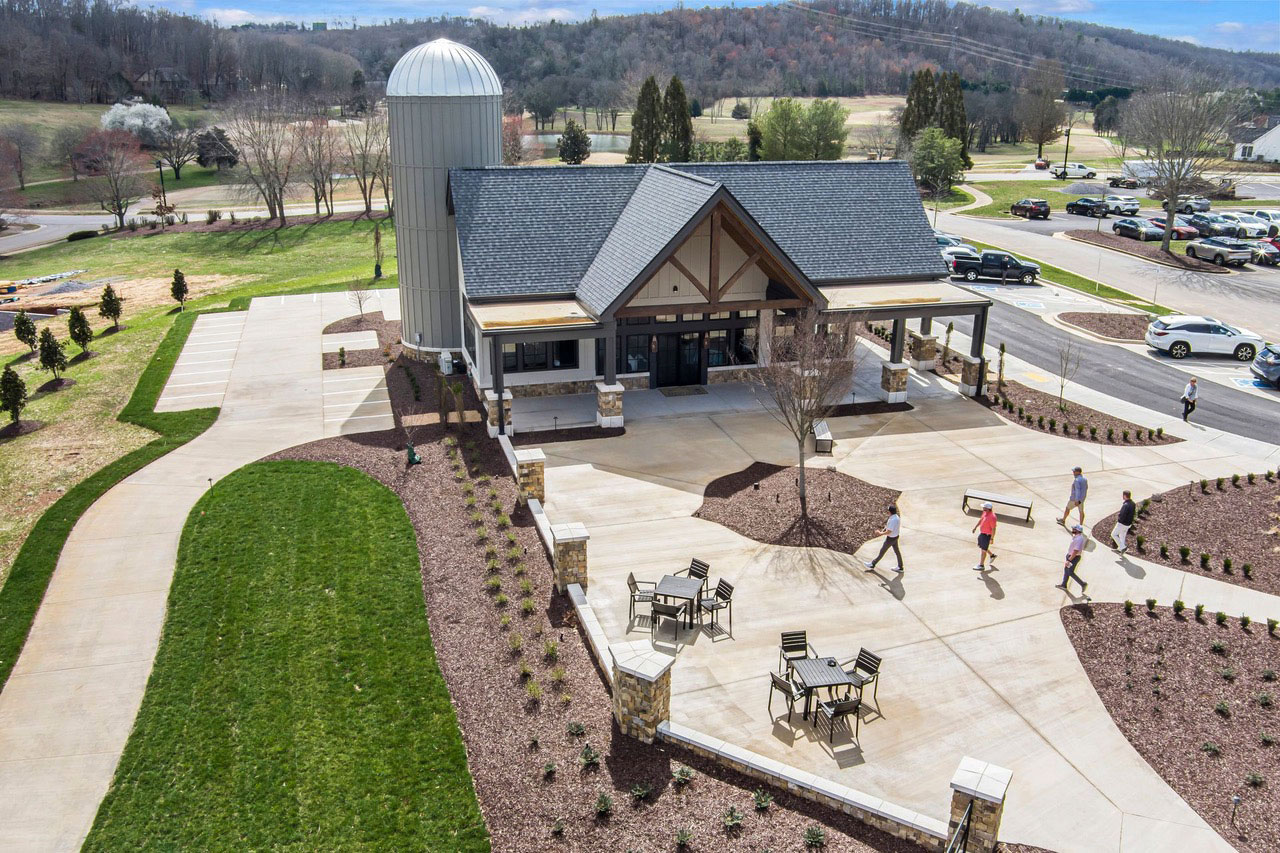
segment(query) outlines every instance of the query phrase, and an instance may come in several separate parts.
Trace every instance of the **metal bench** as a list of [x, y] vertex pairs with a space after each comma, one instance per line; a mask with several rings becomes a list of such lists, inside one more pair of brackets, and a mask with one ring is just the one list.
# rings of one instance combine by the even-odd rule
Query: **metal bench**
[[814, 447], [814, 452], [821, 454], [832, 454], [833, 439], [827, 423], [823, 419], [813, 423]]
[[966, 490], [962, 503], [962, 511], [968, 511], [968, 505], [971, 500], [979, 503], [987, 502], [998, 505], [1014, 508], [1025, 511], [1025, 520], [1031, 520], [1033, 502], [1029, 499], [1013, 497], [971, 488]]

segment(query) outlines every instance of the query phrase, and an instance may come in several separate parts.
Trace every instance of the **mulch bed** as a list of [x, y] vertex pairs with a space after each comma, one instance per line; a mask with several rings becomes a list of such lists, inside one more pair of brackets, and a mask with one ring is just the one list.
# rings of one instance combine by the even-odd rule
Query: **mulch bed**
[[[828, 849], [847, 851], [916, 851], [920, 848], [781, 790], [772, 790], [776, 802], [765, 812], [754, 811], [752, 793], [760, 784], [677, 747], [643, 744], [620, 733], [613, 724], [609, 693], [578, 630], [568, 598], [553, 593], [550, 566], [527, 509], [517, 505], [516, 490], [498, 443], [487, 438], [481, 423], [447, 431], [437, 423], [411, 431], [423, 464], [405, 469], [404, 434], [400, 429], [326, 439], [287, 450], [275, 458], [330, 460], [362, 470], [399, 494], [415, 527], [422, 561], [426, 606], [437, 656], [452, 697], [468, 753], [470, 768], [496, 851], [674, 850], [677, 828], [693, 828], [692, 850], [799, 850], [806, 827], [823, 825]], [[388, 371], [388, 388], [397, 414], [416, 408], [435, 410], [437, 383], [428, 365], [403, 359], [404, 368]], [[467, 486], [473, 489], [486, 533], [497, 549], [492, 575], [465, 500]], [[740, 830], [727, 832], [721, 818], [731, 805], [745, 816]], [[612, 815], [597, 820], [594, 805], [601, 792], [613, 797]], [[456, 473], [445, 438], [457, 437], [465, 467]], [[579, 763], [586, 742], [600, 753], [599, 765], [582, 768]], [[671, 773], [679, 766], [691, 767], [695, 774], [688, 786], [676, 786]], [[543, 692], [539, 700], [532, 699], [520, 670], [523, 663]], [[486, 577], [496, 577], [509, 601], [503, 603], [485, 587]], [[637, 783], [652, 786], [646, 800], [634, 802], [629, 792]], [[489, 506], [491, 489], [512, 527]], [[417, 403], [407, 376], [412, 372], [423, 394]], [[546, 642], [558, 643], [554, 662], [546, 657]], [[570, 722], [582, 724], [584, 734], [569, 734]], [[520, 652], [511, 651], [514, 636], [522, 638]], [[516, 552], [508, 557], [508, 532]], [[468, 405], [479, 405], [468, 387]]]
[[[1130, 533], [1130, 549], [1145, 559], [1185, 571], [1211, 574], [1214, 578], [1280, 596], [1280, 476], [1273, 475], [1270, 481], [1259, 471], [1252, 485], [1245, 474], [1234, 485], [1230, 478], [1205, 480], [1204, 488], [1198, 481], [1152, 496], [1146, 512], [1140, 512]], [[1114, 513], [1094, 524], [1094, 538], [1107, 544], [1116, 517]], [[1190, 549], [1188, 562], [1183, 562], [1178, 549], [1184, 546]], [[1145, 547], [1140, 550], [1135, 546], [1137, 534], [1146, 538]], [[1210, 555], [1207, 569], [1202, 567], [1200, 554]], [[1228, 571], [1224, 558], [1230, 558], [1231, 564]], [[1166, 554], [1161, 556], [1161, 545], [1166, 546]], [[1135, 500], [1142, 502], [1144, 496], [1136, 495]], [[1244, 568], [1250, 566], [1247, 577]]]
[[1149, 260], [1164, 265], [1181, 269], [1201, 272], [1226, 274], [1228, 270], [1212, 263], [1181, 255], [1167, 253], [1161, 250], [1161, 241], [1146, 242], [1118, 236], [1113, 233], [1084, 230], [1072, 230], [1066, 232], [1067, 236], [1077, 240], [1119, 251]]
[[17, 438], [23, 435], [29, 434], [34, 432], [45, 426], [45, 422], [36, 420], [18, 420], [20, 421], [7, 423], [2, 427], [0, 427], [0, 441], [5, 441]]
[[[1220, 626], [1212, 613], [1197, 621], [1190, 606], [1181, 616], [1159, 605], [1152, 614], [1139, 602], [1129, 617], [1120, 604], [1078, 605], [1061, 610], [1062, 622], [1094, 687], [1118, 727], [1158, 774], [1228, 841], [1241, 851], [1273, 851], [1280, 848], [1280, 744], [1268, 745], [1262, 735], [1280, 738], [1280, 708], [1263, 703], [1280, 702], [1280, 681], [1271, 680], [1280, 668], [1280, 640], [1269, 634], [1266, 626], [1255, 624], [1243, 629], [1240, 620], [1229, 618]], [[1245, 780], [1254, 772], [1264, 778], [1256, 787]], [[1233, 823], [1231, 797], [1242, 798]], [[1213, 651], [1215, 641], [1222, 644], [1220, 654]], [[1225, 701], [1224, 713], [1214, 709]]]
[[834, 470], [815, 468], [806, 468], [806, 487], [809, 515], [808, 521], [801, 519], [796, 468], [757, 462], [743, 470], [717, 479], [707, 485], [702, 505], [693, 515], [720, 524], [750, 539], [767, 544], [824, 548], [852, 555], [879, 531], [888, 515], [887, 507], [896, 501], [901, 492], [874, 485]]
[[[1150, 428], [1097, 411], [1069, 400], [1065, 400], [1066, 412], [1060, 410], [1058, 397], [1007, 379], [997, 399], [979, 398], [979, 402], [1014, 423], [1030, 429], [1092, 443], [1128, 446], [1145, 446], [1176, 443], [1183, 440], [1163, 433], [1149, 434]], [[1010, 412], [1003, 405], [1007, 400], [1014, 409]], [[1056, 429], [1050, 430], [1050, 419], [1056, 422]], [[1077, 425], [1084, 425], [1083, 434], [1077, 431]], [[1125, 430], [1129, 432], [1128, 441], [1124, 437]]]
[[1058, 319], [1066, 323], [1107, 338], [1129, 341], [1142, 341], [1151, 320], [1150, 315], [1112, 312], [1067, 312], [1058, 315]]
[[576, 441], [617, 437], [625, 434], [625, 427], [608, 428], [594, 427], [578, 427], [554, 430], [545, 430], [522, 433], [518, 433], [509, 437], [513, 446], [539, 446], [550, 443]]
[[52, 379], [35, 388], [37, 393], [51, 393], [74, 386], [76, 384], [76, 380], [64, 377], [56, 379]]
[[379, 345], [377, 349], [347, 349], [345, 353], [345, 364], [341, 363], [338, 352], [322, 353], [322, 365], [325, 370], [382, 365], [395, 361], [401, 355], [401, 321], [386, 321], [381, 312], [367, 312], [363, 317], [359, 315], [334, 322], [323, 330], [323, 334], [347, 333], [357, 331], [373, 330], [377, 333]]

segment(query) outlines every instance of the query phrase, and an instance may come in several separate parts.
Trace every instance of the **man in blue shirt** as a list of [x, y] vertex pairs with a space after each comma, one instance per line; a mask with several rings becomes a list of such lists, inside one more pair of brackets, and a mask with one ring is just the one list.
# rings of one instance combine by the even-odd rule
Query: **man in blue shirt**
[[1088, 483], [1082, 472], [1082, 468], [1076, 465], [1073, 469], [1074, 478], [1072, 484], [1068, 503], [1059, 524], [1065, 527], [1067, 519], [1072, 509], [1078, 509], [1080, 526], [1083, 526], [1085, 521], [1084, 504], [1087, 495]]

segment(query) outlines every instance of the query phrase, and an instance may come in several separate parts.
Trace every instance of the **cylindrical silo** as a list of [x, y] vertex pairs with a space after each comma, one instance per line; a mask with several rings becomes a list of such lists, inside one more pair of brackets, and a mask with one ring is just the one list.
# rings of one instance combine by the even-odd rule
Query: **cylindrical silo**
[[455, 228], [447, 212], [446, 191], [449, 167], [497, 165], [501, 164], [502, 88], [494, 69], [474, 50], [444, 38], [414, 47], [397, 62], [388, 79], [387, 96], [403, 342], [410, 351], [460, 350], [462, 346], [460, 318], [461, 305]]

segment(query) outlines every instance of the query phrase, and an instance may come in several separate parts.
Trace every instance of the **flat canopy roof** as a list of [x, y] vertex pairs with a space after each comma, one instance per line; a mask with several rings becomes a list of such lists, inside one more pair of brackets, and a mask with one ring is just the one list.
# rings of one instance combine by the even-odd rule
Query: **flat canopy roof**
[[874, 311], [897, 308], [962, 306], [967, 307], [990, 304], [990, 300], [964, 288], [947, 282], [936, 280], [924, 280], [876, 284], [848, 285], [819, 287], [828, 300], [827, 311]]
[[469, 303], [470, 312], [483, 332], [508, 331], [523, 329], [573, 328], [596, 325], [596, 321], [579, 302], [572, 299], [561, 300], [509, 302], [486, 304]]

